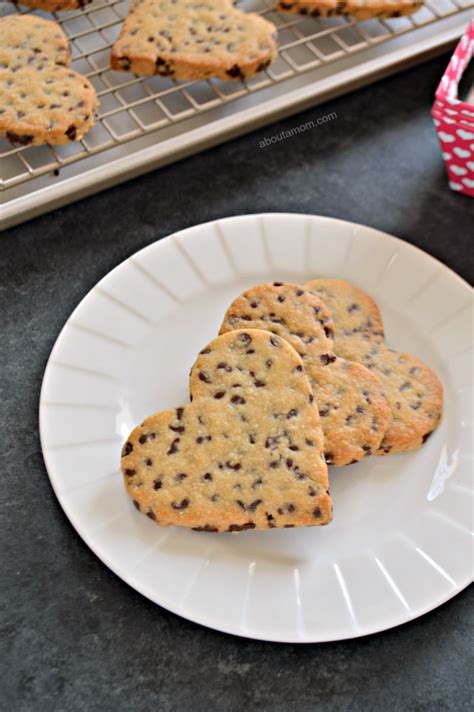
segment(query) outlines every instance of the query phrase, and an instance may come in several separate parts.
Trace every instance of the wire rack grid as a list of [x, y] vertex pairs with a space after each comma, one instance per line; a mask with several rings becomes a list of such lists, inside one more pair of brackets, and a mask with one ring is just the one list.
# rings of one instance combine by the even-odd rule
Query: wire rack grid
[[[4, 190], [50, 172], [57, 173], [62, 167], [128, 142], [137, 137], [156, 132], [156, 141], [160, 140], [160, 130], [221, 105], [237, 102], [243, 97], [351, 55], [395, 37], [439, 21], [470, 6], [471, 0], [426, 0], [424, 7], [413, 16], [385, 20], [381, 19], [359, 22], [343, 17], [315, 19], [281, 14], [274, 11], [274, 0], [243, 0], [239, 5], [242, 9], [263, 15], [277, 26], [279, 34], [279, 57], [268, 69], [249, 80], [227, 82], [214, 79], [203, 81], [180, 81], [159, 77], [141, 77], [112, 70], [109, 65], [110, 51], [128, 11], [129, 0], [96, 0], [81, 10], [48, 14], [39, 10], [35, 14], [56, 20], [62, 27], [69, 39], [72, 53], [72, 68], [88, 77], [96, 89], [100, 104], [95, 126], [82, 140], [62, 146], [14, 146], [4, 139], [0, 139], [1, 178], [0, 189]], [[9, 2], [0, 2], [0, 15], [28, 11]]]

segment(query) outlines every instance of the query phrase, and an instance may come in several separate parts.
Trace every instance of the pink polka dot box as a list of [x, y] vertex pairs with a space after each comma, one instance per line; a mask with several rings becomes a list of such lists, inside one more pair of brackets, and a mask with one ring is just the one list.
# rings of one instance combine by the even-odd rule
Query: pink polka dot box
[[472, 21], [461, 38], [453, 54], [436, 92], [436, 99], [432, 108], [432, 114], [449, 180], [449, 185], [452, 190], [474, 197], [474, 94], [472, 90], [464, 102], [458, 98], [458, 85], [472, 58], [474, 46], [474, 21]]

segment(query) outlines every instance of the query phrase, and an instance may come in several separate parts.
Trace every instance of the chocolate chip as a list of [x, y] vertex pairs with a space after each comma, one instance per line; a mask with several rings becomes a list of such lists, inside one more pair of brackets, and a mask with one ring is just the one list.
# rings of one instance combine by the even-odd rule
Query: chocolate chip
[[155, 521], [156, 521], [156, 516], [153, 510], [151, 508], [146, 512], [146, 516]]
[[236, 471], [240, 470], [242, 466], [241, 463], [232, 463], [229, 461], [226, 462], [226, 467], [229, 469]]
[[226, 71], [227, 75], [232, 78], [239, 78], [243, 79], [244, 77], [240, 68], [237, 64], [234, 64], [230, 69]]
[[324, 455], [326, 463], [329, 465], [334, 463], [334, 454], [331, 452], [325, 452]]
[[218, 392], [214, 394], [214, 398], [217, 399], [222, 399], [225, 395], [225, 391], [218, 391]]
[[145, 444], [147, 440], [147, 435], [145, 434], [141, 434], [138, 440], [140, 444]]
[[359, 405], [356, 408], [356, 412], [360, 414], [364, 413], [365, 411], [364, 407], [363, 407]]
[[138, 511], [140, 511], [140, 505], [138, 501], [137, 500], [133, 500], [133, 504]]
[[231, 372], [233, 370], [231, 366], [225, 362], [221, 362], [217, 365], [217, 369], [223, 369], [227, 372]]
[[255, 444], [256, 442], [255, 435], [250, 433], [248, 437], [250, 444]]
[[269, 528], [274, 528], [276, 527], [275, 520], [272, 514], [270, 513], [266, 513], [266, 516], [268, 523]]
[[320, 410], [319, 409], [319, 413], [320, 417], [326, 417], [329, 413], [329, 408], [324, 408]]
[[184, 498], [179, 502], [173, 501], [171, 504], [172, 508], [176, 510], [182, 510], [186, 509], [189, 505], [190, 501], [188, 498]]
[[203, 480], [208, 481], [212, 481], [213, 479], [212, 474], [208, 472], [202, 476], [202, 478]]
[[230, 525], [230, 526], [227, 531], [232, 532], [237, 532], [252, 529], [254, 529], [256, 525], [252, 522], [248, 522], [246, 523], [241, 525], [235, 524]]
[[265, 363], [266, 363], [267, 368], [270, 368], [271, 367], [273, 362], [272, 361], [271, 359], [267, 359]]
[[252, 337], [247, 333], [243, 333], [239, 335], [239, 341], [246, 345], [249, 345], [252, 341]]
[[213, 532], [212, 533], [218, 532], [218, 528], [212, 526], [208, 524], [205, 525], [200, 527], [195, 527], [191, 528], [195, 531]]
[[76, 139], [77, 131], [76, 127], [74, 125], [70, 125], [66, 131], [65, 130], [65, 135], [72, 141]]
[[327, 338], [331, 338], [334, 336], [334, 332], [333, 331], [330, 327], [324, 326], [324, 331]]
[[256, 489], [259, 485], [263, 484], [263, 482], [262, 478], [259, 477], [258, 479], [253, 482], [252, 487], [252, 489]]
[[313, 514], [314, 518], [321, 518], [322, 514], [321, 509], [318, 507], [317, 507], [313, 510]]
[[238, 395], [234, 395], [231, 399], [231, 403], [236, 404], [244, 404], [246, 403], [245, 399]]
[[299, 289], [297, 290], [296, 291], [296, 296], [302, 296], [304, 294], [304, 290], [303, 289]]
[[177, 444], [180, 442], [180, 438], [175, 438], [177, 439], [174, 439], [167, 453], [167, 455], [171, 455], [177, 452], [178, 450]]
[[309, 486], [308, 488], [308, 492], [309, 496], [316, 496], [317, 492], [315, 488], [313, 486]]
[[133, 450], [133, 446], [131, 442], [127, 441], [124, 446], [122, 450], [122, 457], [125, 457], [129, 455]]
[[431, 436], [433, 431], [431, 431], [423, 435], [422, 442], [424, 444], [430, 436]]
[[151, 467], [153, 464], [153, 462], [151, 458], [147, 458], [145, 461], [145, 463], [147, 467]]
[[201, 371], [199, 374], [199, 379], [204, 382], [209, 384], [211, 381], [209, 374], [208, 374], [205, 372]]
[[347, 311], [350, 313], [351, 313], [359, 309], [360, 308], [358, 304], [354, 303], [352, 303], [347, 307]]
[[7, 131], [6, 133], [6, 137], [10, 142], [19, 144], [20, 145], [28, 145], [33, 142], [33, 136], [29, 135], [19, 135], [13, 132]]
[[170, 425], [169, 428], [171, 430], [174, 432], [181, 433], [185, 432], [185, 427], [183, 426], [174, 426]]
[[162, 480], [159, 478], [158, 478], [153, 481], [153, 488], [155, 491], [159, 490], [162, 486]]
[[181, 481], [187, 478], [189, 476], [185, 473], [177, 473], [174, 479], [177, 481]]
[[298, 416], [298, 410], [295, 408], [289, 410], [286, 416], [287, 419], [290, 419]]
[[181, 420], [184, 412], [184, 408], [182, 407], [180, 407], [176, 409], [176, 415], [178, 420]]
[[281, 341], [278, 337], [274, 336], [273, 335], [270, 339], [270, 343], [275, 347], [279, 347], [281, 343]]
[[321, 362], [325, 365], [335, 362], [337, 357], [333, 354], [321, 354], [320, 357]]
[[128, 477], [132, 477], [136, 474], [136, 470], [134, 469], [126, 469], [125, 471], [125, 475]]
[[200, 354], [203, 355], [207, 354], [211, 352], [211, 349], [208, 347], [207, 347], [200, 351]]
[[313, 447], [314, 445], [314, 444], [313, 440], [306, 438], [305, 440], [306, 444], [310, 447]]

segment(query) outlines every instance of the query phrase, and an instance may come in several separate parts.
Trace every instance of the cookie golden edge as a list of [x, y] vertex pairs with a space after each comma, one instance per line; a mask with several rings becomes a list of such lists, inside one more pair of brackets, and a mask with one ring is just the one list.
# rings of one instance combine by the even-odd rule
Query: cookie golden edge
[[[442, 422], [444, 401], [443, 385], [434, 370], [423, 361], [408, 353], [396, 352], [398, 356], [403, 358], [421, 371], [423, 379], [428, 382], [432, 393], [432, 418], [426, 417], [406, 424], [392, 418], [378, 449], [372, 453], [381, 456], [409, 452], [419, 449], [423, 445]], [[363, 305], [365, 313], [369, 314], [374, 323], [373, 331], [379, 346], [391, 353], [385, 342], [383, 322], [379, 308], [374, 299], [368, 294], [348, 281], [335, 278], [321, 278], [306, 282], [304, 286], [309, 289], [314, 289], [314, 294], [319, 296], [318, 288], [335, 288], [348, 302], [357, 301]], [[339, 326], [337, 320], [333, 318], [335, 325], [335, 347], [337, 352], [337, 334]], [[369, 333], [369, 342], [374, 340]]]
[[99, 105], [95, 89], [87, 78], [71, 69], [69, 65], [71, 57], [68, 39], [59, 25], [55, 22], [40, 17], [29, 15], [8, 15], [0, 19], [0, 23], [9, 22], [20, 23], [25, 26], [26, 33], [34, 25], [40, 24], [53, 33], [62, 35], [61, 51], [56, 61], [52, 60], [50, 69], [54, 72], [67, 72], [69, 76], [82, 84], [82, 91], [81, 100], [84, 104], [81, 111], [88, 118], [78, 120], [77, 116], [64, 113], [52, 130], [46, 130], [41, 126], [35, 125], [34, 114], [29, 115], [27, 122], [12, 118], [8, 109], [0, 117], [0, 136], [4, 136], [14, 144], [21, 145], [42, 145], [46, 144], [59, 145], [82, 139], [95, 123], [95, 115]]
[[280, 0], [275, 7], [277, 11], [286, 14], [297, 14], [315, 17], [349, 16], [358, 20], [395, 18], [415, 14], [424, 4], [423, 0], [293, 0]]
[[266, 37], [268, 44], [268, 49], [260, 51], [256, 58], [250, 62], [236, 56], [232, 60], [224, 64], [221, 59], [210, 54], [204, 55], [182, 52], [172, 53], [165, 50], [161, 51], [157, 59], [155, 50], [151, 49], [148, 54], [134, 50], [133, 46], [126, 50], [129, 44], [134, 45], [130, 30], [134, 23], [134, 14], [140, 12], [139, 8], [134, 10], [133, 5], [121, 29], [120, 36], [113, 46], [111, 54], [111, 65], [112, 69], [145, 76], [159, 76], [168, 77], [178, 80], [201, 80], [211, 78], [226, 80], [240, 80], [249, 78], [268, 67], [277, 58], [277, 29], [274, 24], [254, 13], [244, 13], [246, 20], [252, 21]]
[[[152, 494], [148, 492], [143, 496], [137, 495], [137, 491], [130, 484], [130, 478], [127, 474], [130, 464], [129, 456], [151, 428], [166, 424], [173, 413], [198, 406], [200, 398], [189, 403], [151, 415], [133, 429], [123, 445], [121, 453], [121, 467], [125, 488], [136, 509], [147, 516], [161, 527], [180, 526], [197, 531], [205, 531], [214, 533], [237, 532], [249, 530], [268, 531], [274, 528], [301, 528], [311, 526], [325, 526], [332, 521], [333, 511], [332, 500], [329, 490], [328, 468], [322, 459], [319, 463], [319, 481], [315, 484], [326, 489], [318, 496], [315, 508], [319, 510], [317, 522], [309, 512], [296, 523], [294, 517], [282, 515], [277, 526], [270, 526], [264, 514], [256, 512], [250, 516], [246, 512], [232, 514], [232, 523], [214, 515], [211, 527], [207, 522], [205, 516], [198, 520], [184, 512], [170, 518], [168, 509], [165, 517], [156, 512]], [[198, 371], [204, 364], [202, 357], [203, 353], [226, 340], [232, 341], [236, 336], [236, 330], [215, 338], [201, 351], [192, 367], [189, 378], [190, 391], [194, 382], [198, 383]], [[290, 344], [282, 339], [283, 348], [294, 360], [295, 366], [302, 366], [302, 360]], [[310, 404], [309, 399], [307, 408], [310, 408], [315, 428], [319, 423], [319, 416], [316, 402]], [[271, 339], [272, 333], [260, 330], [251, 330], [267, 340]], [[308, 379], [306, 377], [307, 395], [312, 397], [312, 390]], [[246, 329], [239, 332], [245, 333]]]

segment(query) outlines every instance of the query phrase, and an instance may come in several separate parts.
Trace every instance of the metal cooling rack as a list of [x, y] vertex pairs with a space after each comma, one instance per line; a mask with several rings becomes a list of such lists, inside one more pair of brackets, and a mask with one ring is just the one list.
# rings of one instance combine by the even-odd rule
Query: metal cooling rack
[[[280, 14], [273, 11], [275, 0], [245, 0], [239, 4], [240, 8], [264, 15], [279, 28], [279, 58], [265, 71], [248, 81], [228, 82], [213, 79], [199, 82], [181, 82], [159, 77], [145, 78], [111, 70], [109, 66], [110, 48], [119, 34], [120, 26], [127, 13], [129, 0], [97, 0], [82, 10], [49, 14], [39, 11], [34, 14], [54, 19], [61, 24], [70, 41], [72, 54], [72, 68], [90, 78], [101, 102], [95, 127], [80, 141], [63, 146], [14, 146], [0, 138], [0, 229], [187, 155], [374, 80], [414, 61], [441, 51], [459, 37], [469, 20], [473, 0], [426, 0], [425, 6], [413, 16], [388, 20], [355, 21], [344, 17], [315, 19]], [[14, 4], [0, 0], [0, 15], [19, 11]]]

